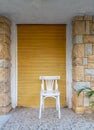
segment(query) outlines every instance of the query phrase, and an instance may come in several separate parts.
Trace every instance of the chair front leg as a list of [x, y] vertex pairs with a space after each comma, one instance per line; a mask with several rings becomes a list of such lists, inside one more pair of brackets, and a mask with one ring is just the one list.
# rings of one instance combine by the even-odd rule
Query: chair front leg
[[40, 107], [39, 116], [39, 120], [41, 117], [42, 107], [43, 103], [42, 99], [42, 95], [40, 95]]
[[60, 120], [61, 117], [60, 106], [60, 97], [58, 95], [57, 101], [58, 99], [57, 103], [58, 101], [58, 114]]

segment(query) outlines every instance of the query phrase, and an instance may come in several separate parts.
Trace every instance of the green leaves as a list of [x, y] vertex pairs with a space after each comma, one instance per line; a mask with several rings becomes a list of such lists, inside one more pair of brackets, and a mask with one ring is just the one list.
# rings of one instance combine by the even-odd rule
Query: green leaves
[[89, 98], [94, 95], [94, 91], [92, 90], [88, 92], [87, 92], [86, 96]]
[[[78, 90], [77, 94], [78, 94], [79, 97], [80, 93], [84, 91], [84, 92], [88, 92], [86, 94], [86, 97], [90, 98], [91, 97], [94, 95], [94, 90], [93, 90], [89, 87], [84, 86], [83, 88]], [[94, 106], [94, 101], [93, 102], [92, 100], [91, 105]]]
[[93, 106], [94, 106], [94, 102], [93, 100], [90, 104]]
[[85, 92], [91, 91], [93, 90], [89, 87], [84, 86], [81, 90], [80, 88], [77, 93], [78, 93], [78, 97], [82, 91], [87, 91]]

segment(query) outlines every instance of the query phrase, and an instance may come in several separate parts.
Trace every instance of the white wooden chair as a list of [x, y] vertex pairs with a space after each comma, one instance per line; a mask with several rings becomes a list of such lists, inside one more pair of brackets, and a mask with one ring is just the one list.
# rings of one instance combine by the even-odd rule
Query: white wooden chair
[[60, 93], [58, 89], [58, 81], [56, 81], [60, 79], [60, 76], [40, 76], [40, 80], [42, 80], [41, 88], [40, 97], [40, 107], [39, 116], [39, 120], [41, 117], [41, 113], [43, 109], [44, 111], [44, 99], [48, 97], [52, 97], [56, 99], [56, 108], [58, 111], [58, 115], [60, 119], [61, 114], [60, 113]]

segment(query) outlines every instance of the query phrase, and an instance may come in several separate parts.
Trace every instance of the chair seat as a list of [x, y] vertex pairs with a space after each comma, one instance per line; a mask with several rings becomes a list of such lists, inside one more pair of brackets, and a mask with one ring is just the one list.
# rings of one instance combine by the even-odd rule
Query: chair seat
[[42, 96], [50, 96], [48, 97], [53, 96], [59, 96], [60, 94], [60, 92], [58, 90], [54, 91], [48, 91], [42, 90], [41, 93]]

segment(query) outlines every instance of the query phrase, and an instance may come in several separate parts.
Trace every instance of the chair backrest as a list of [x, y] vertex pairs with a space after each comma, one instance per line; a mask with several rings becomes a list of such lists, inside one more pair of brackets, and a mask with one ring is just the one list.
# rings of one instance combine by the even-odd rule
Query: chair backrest
[[61, 79], [60, 78], [60, 76], [40, 76], [40, 80], [42, 80], [41, 89], [44, 90], [50, 91], [57, 90], [58, 90], [58, 84], [57, 80]]

